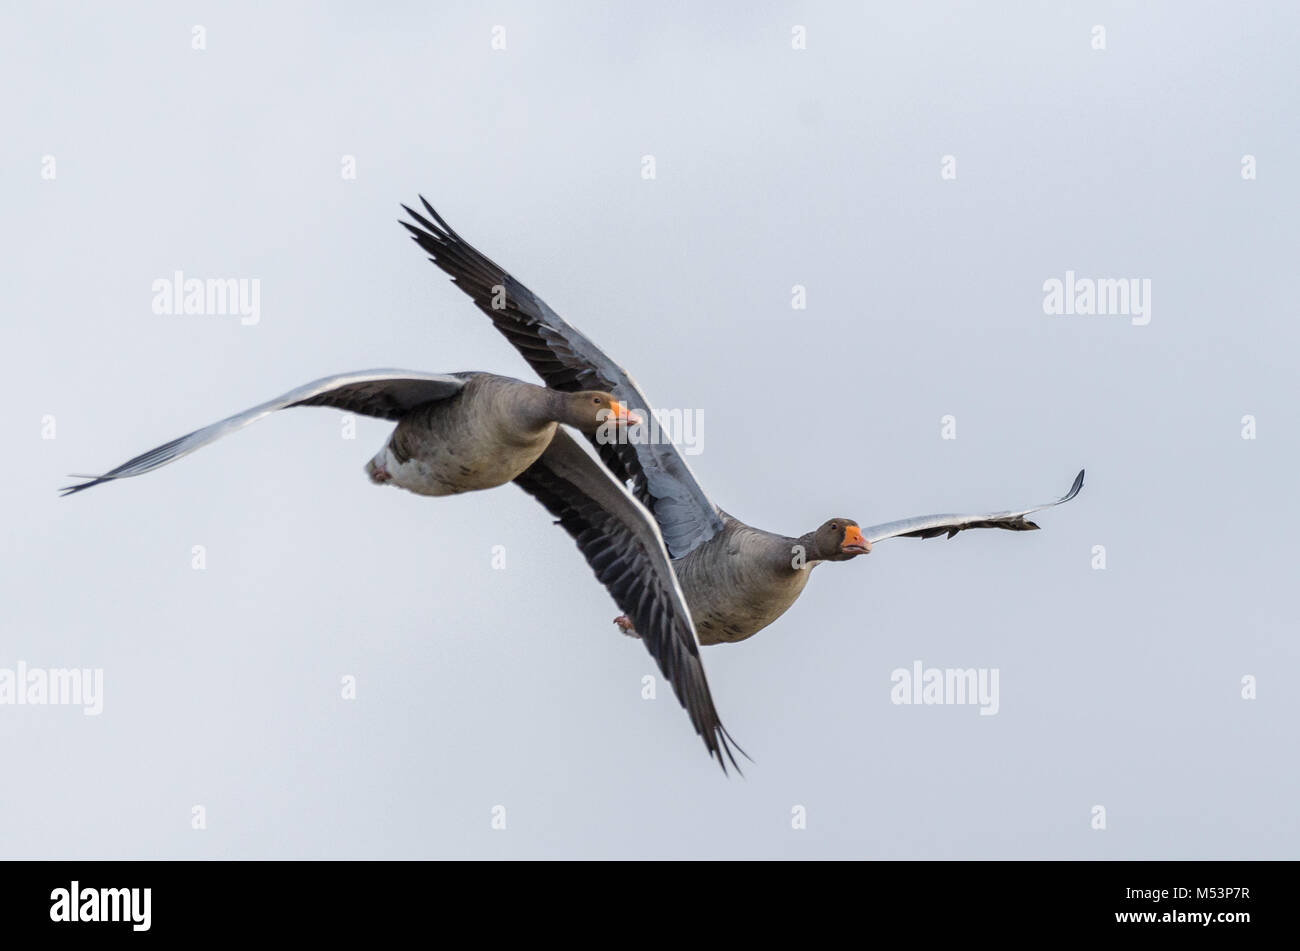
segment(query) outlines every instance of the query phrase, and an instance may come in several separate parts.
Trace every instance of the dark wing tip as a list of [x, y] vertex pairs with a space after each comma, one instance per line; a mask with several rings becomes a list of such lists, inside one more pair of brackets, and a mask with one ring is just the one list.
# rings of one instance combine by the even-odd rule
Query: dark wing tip
[[1085, 474], [1085, 470], [1081, 469], [1077, 475], [1069, 491], [1060, 501], [1065, 502], [1074, 498], [1079, 492], [1083, 485]]
[[440, 240], [452, 240], [459, 243], [465, 243], [461, 237], [450, 227], [445, 220], [433, 207], [422, 194], [418, 196], [420, 202], [434, 222], [431, 222], [418, 212], [404, 203], [400, 203], [404, 211]]
[[753, 764], [754, 761], [729, 733], [719, 723], [719, 728], [724, 738], [728, 756], [738, 775], [743, 779], [744, 773], [732, 752], [732, 747], [744, 759]]
[[434, 224], [422, 215], [406, 204], [401, 204], [402, 209], [421, 227], [416, 227], [408, 222], [398, 219], [399, 223], [414, 235], [418, 235], [427, 239], [431, 238], [439, 242], [445, 241], [447, 237], [438, 226]]
[[433, 207], [423, 195], [419, 195], [420, 202], [437, 223], [453, 238], [458, 241], [462, 240], [459, 236]]
[[743, 770], [736, 758], [735, 753], [751, 763], [755, 762], [736, 741], [717, 718], [715, 712], [715, 725], [712, 731], [711, 743], [706, 741], [711, 757], [716, 760], [724, 775], [728, 775], [727, 763], [730, 762], [731, 766], [741, 778], [745, 778]]
[[76, 485], [60, 487], [59, 491], [60, 497], [65, 497], [95, 486], [108, 481], [113, 481], [108, 477], [95, 477], [89, 481]]

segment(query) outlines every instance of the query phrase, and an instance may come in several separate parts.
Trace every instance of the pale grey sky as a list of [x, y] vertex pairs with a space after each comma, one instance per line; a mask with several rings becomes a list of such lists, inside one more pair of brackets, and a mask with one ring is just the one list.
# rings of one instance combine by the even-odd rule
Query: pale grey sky
[[[103, 668], [103, 714], [56, 706], [0, 706], [2, 857], [492, 857], [1295, 858], [1297, 851], [1295, 533], [1296, 401], [1297, 11], [1293, 4], [733, 4], [501, 4], [10, 5], [2, 15], [5, 350], [1, 430], [7, 453], [0, 666]], [[851, 564], [822, 566], [790, 613], [748, 642], [704, 649], [722, 719], [755, 760], [744, 779], [721, 777], [667, 689], [641, 700], [649, 655], [610, 624], [618, 610], [549, 516], [516, 488], [436, 501], [370, 485], [362, 470], [390, 425], [363, 419], [350, 442], [330, 409], [281, 413], [166, 469], [64, 500], [65, 473], [103, 471], [152, 446], [328, 373], [377, 366], [532, 373], [396, 224], [399, 204], [424, 192], [459, 230], [627, 366], [656, 404], [703, 411], [706, 443], [691, 465], [716, 503], [759, 527], [800, 535], [834, 514], [874, 523], [921, 513], [1009, 507], [1054, 499], [1086, 465], [1084, 493], [1041, 518], [1043, 532], [887, 541]], [[175, 273], [260, 280], [260, 320], [154, 314], [151, 284]], [[891, 704], [891, 671], [924, 665], [999, 669], [1000, 710]], [[1151, 280], [1151, 321], [1043, 314], [1044, 281], [1083, 276]], [[340, 699], [342, 676], [357, 677], [357, 700]], [[807, 287], [807, 310], [791, 310], [794, 284]], [[955, 416], [958, 439], [940, 439], [943, 416]]]

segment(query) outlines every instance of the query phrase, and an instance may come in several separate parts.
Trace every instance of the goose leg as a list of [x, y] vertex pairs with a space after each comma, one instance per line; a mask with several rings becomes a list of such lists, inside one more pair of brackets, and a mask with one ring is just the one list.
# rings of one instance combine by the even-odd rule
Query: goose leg
[[625, 615], [621, 615], [613, 620], [614, 622], [625, 635], [639, 639], [640, 636], [633, 630], [633, 622]]

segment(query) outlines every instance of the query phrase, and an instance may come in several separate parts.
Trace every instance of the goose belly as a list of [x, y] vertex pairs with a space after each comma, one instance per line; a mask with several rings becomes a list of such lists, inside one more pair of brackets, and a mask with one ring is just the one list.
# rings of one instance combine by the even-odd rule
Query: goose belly
[[417, 494], [429, 496], [444, 496], [493, 488], [509, 483], [535, 462], [549, 444], [554, 428], [527, 442], [467, 433], [457, 428], [440, 431], [432, 429], [422, 431], [404, 430], [400, 424], [389, 442], [368, 467], [372, 472], [375, 464], [381, 465], [389, 477], [384, 481]]
[[510, 482], [531, 465], [532, 459], [524, 461], [504, 459], [498, 456], [482, 458], [464, 455], [436, 456], [432, 458], [412, 458], [399, 463], [387, 449], [388, 461], [386, 467], [393, 485], [421, 495], [442, 496], [493, 488]]
[[708, 571], [691, 570], [690, 564], [677, 571], [701, 645], [738, 642], [748, 638], [774, 622], [790, 608], [802, 592], [810, 574], [808, 570], [780, 573], [746, 567], [742, 559], [730, 559], [737, 563], [717, 566]]

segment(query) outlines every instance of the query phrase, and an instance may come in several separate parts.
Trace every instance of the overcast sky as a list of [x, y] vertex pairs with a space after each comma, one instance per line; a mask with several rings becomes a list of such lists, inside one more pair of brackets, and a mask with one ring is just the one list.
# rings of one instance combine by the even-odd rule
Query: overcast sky
[[[1295, 532], [1297, 521], [1297, 12], [1293, 4], [732, 4], [497, 4], [9, 5], [0, 24], [5, 372], [0, 414], [7, 469], [0, 569], [0, 667], [102, 669], [102, 713], [71, 706], [0, 705], [0, 856], [85, 858], [508, 857], [1295, 858], [1297, 847]], [[723, 721], [754, 759], [742, 779], [720, 775], [666, 686], [642, 699], [649, 654], [610, 623], [618, 609], [544, 510], [515, 487], [439, 500], [370, 485], [362, 469], [392, 425], [363, 418], [349, 440], [336, 410], [287, 411], [150, 475], [60, 500], [67, 473], [103, 471], [157, 444], [323, 375], [375, 366], [533, 374], [476, 309], [412, 245], [394, 219], [423, 192], [456, 228], [631, 370], [654, 404], [702, 413], [704, 448], [690, 463], [714, 502], [755, 526], [796, 535], [843, 514], [867, 524], [932, 512], [1011, 508], [1057, 498], [1086, 465], [1083, 494], [1039, 518], [1043, 531], [887, 541], [853, 563], [821, 566], [790, 613], [747, 642], [703, 649]], [[999, 708], [891, 703], [892, 671], [922, 666], [998, 670]], [[1080, 278], [1149, 281], [1148, 318], [1045, 314], [1045, 282]], [[153, 282], [185, 277], [259, 281], [258, 317], [155, 313]]]

